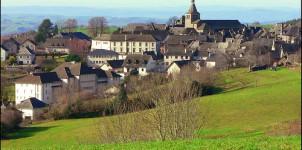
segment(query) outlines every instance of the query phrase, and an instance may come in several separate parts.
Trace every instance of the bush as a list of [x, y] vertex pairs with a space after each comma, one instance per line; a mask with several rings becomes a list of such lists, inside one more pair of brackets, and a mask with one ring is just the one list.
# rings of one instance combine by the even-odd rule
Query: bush
[[14, 109], [5, 110], [2, 112], [1, 117], [1, 137], [5, 136], [8, 133], [12, 132], [19, 127], [19, 126], [22, 122], [23, 121], [22, 114], [21, 112], [13, 108]]
[[1, 139], [2, 139], [6, 137], [8, 133], [8, 129], [6, 124], [1, 121]]
[[67, 62], [76, 61], [77, 62], [81, 62], [81, 58], [77, 55], [75, 54], [71, 54], [69, 55], [64, 59], [66, 63]]

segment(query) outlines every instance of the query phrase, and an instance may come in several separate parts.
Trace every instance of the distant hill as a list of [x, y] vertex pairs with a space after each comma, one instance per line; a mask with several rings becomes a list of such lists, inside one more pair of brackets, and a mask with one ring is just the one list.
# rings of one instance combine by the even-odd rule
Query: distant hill
[[[129, 23], [144, 23], [151, 22], [164, 23], [172, 16], [182, 16], [187, 10], [189, 6], [175, 7], [168, 7], [146, 8], [109, 8], [105, 7], [95, 8], [73, 7], [67, 7], [25, 6], [20, 6], [16, 7], [1, 7], [1, 35], [24, 32], [30, 30], [35, 30], [42, 21], [44, 19], [48, 18], [55, 22], [57, 19], [76, 18], [80, 25], [87, 25], [88, 20], [92, 17], [99, 16], [105, 16], [108, 20], [109, 25], [114, 26], [123, 26]], [[236, 19], [245, 24], [255, 22], [253, 21], [258, 21], [262, 24], [271, 24], [281, 22], [295, 18], [301, 18], [301, 9], [283, 8], [255, 8], [222, 6], [218, 5], [216, 6], [197, 6], [202, 19]]]

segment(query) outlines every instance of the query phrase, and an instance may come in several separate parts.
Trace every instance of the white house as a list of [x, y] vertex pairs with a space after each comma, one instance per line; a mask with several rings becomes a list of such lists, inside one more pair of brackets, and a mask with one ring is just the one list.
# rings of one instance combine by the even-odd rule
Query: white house
[[149, 74], [148, 72], [153, 71], [154, 71], [156, 63], [153, 59], [152, 56], [148, 55], [132, 54], [133, 55], [128, 55], [125, 60], [122, 66], [124, 69], [124, 73], [126, 74], [130, 74], [131, 71], [134, 70], [138, 71], [138, 74], [141, 76], [145, 76]]
[[91, 49], [92, 51], [96, 49], [102, 49], [111, 50], [116, 52], [124, 58], [125, 58], [127, 54], [141, 54], [145, 51], [152, 51], [159, 52], [160, 50], [160, 40], [157, 39], [151, 35], [128, 34], [127, 34], [102, 34], [102, 35], [93, 39]]
[[23, 120], [24, 119], [36, 120], [40, 118], [38, 117], [43, 113], [43, 109], [47, 108], [48, 106], [47, 104], [37, 99], [32, 97], [22, 101], [17, 106], [16, 104], [17, 109], [19, 109], [22, 113]]
[[36, 57], [34, 52], [33, 51], [33, 50], [28, 47], [22, 47], [17, 55], [17, 64], [22, 65], [29, 65], [34, 64], [35, 57]]
[[55, 91], [55, 88], [63, 86], [62, 85], [62, 83], [55, 72], [50, 72], [52, 73], [36, 73], [32, 74], [20, 79], [15, 82], [15, 91], [16, 105], [21, 103], [23, 100], [34, 97], [38, 99], [47, 104], [49, 104], [53, 102], [53, 91]]

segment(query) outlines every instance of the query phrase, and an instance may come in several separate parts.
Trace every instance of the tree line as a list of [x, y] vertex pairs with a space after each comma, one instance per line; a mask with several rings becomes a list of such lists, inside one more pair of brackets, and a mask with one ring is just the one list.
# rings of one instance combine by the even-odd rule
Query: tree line
[[[44, 19], [40, 25], [38, 29], [38, 33], [35, 37], [35, 42], [39, 44], [45, 42], [47, 38], [49, 38], [59, 33], [60, 32], [75, 32], [77, 28], [82, 27], [78, 25], [78, 23], [77, 19], [73, 18], [68, 18], [70, 19], [64, 20], [62, 19], [55, 22], [51, 22], [50, 19]], [[108, 23], [106, 18], [101, 16], [99, 17], [95, 17], [91, 18], [88, 22], [88, 26], [86, 28], [89, 35], [89, 36], [94, 37], [104, 33], [108, 33], [109, 29]]]

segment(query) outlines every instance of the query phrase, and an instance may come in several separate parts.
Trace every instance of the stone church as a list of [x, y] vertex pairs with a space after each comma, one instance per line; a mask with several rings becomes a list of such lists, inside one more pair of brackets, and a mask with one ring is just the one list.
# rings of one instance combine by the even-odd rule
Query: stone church
[[243, 26], [238, 20], [201, 20], [200, 15], [200, 14], [197, 9], [195, 4], [195, 0], [191, 0], [191, 4], [189, 9], [184, 16], [183, 16], [178, 20], [176, 21], [175, 26], [176, 27], [184, 27], [186, 30], [191, 29], [195, 29], [198, 33], [209, 34], [213, 34], [217, 32], [233, 30], [231, 31], [237, 31], [244, 28], [244, 24]]

